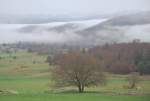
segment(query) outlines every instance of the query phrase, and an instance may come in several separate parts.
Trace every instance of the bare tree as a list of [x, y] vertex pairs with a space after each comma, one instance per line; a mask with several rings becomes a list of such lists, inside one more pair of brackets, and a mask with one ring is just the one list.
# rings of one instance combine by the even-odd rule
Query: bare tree
[[139, 74], [135, 72], [134, 72], [132, 73], [131, 73], [129, 77], [127, 79], [129, 83], [129, 88], [131, 88], [131, 89], [136, 87], [136, 85], [139, 81]]
[[52, 76], [55, 81], [56, 85], [59, 86], [63, 87], [66, 86], [77, 86], [78, 88], [78, 90], [81, 94], [84, 90], [85, 86], [99, 85], [100, 84], [104, 83], [104, 76], [102, 72], [101, 71], [100, 66], [95, 58], [91, 55], [87, 53], [79, 52], [70, 52], [72, 53], [68, 53], [61, 56], [60, 57], [57, 61], [57, 66], [53, 68], [52, 69]]

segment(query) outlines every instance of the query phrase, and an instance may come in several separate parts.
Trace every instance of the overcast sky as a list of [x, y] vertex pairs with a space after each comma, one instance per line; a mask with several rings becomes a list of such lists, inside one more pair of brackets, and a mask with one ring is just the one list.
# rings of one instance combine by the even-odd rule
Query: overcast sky
[[99, 14], [114, 13], [124, 11], [145, 11], [150, 10], [150, 0], [0, 0], [0, 14], [55, 14], [53, 15], [59, 14], [63, 14], [80, 15], [95, 14]]

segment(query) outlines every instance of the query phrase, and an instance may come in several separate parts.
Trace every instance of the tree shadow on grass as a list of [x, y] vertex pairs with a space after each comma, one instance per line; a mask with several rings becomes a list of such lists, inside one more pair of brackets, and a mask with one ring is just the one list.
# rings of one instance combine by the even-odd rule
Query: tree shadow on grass
[[51, 90], [45, 91], [45, 93], [52, 94], [109, 94], [114, 92], [102, 91], [85, 91], [81, 93], [78, 92], [80, 91], [73, 89], [68, 90], [64, 90], [60, 89], [62, 90]]
[[140, 93], [128, 92], [122, 92], [108, 91], [85, 91], [81, 93], [78, 92], [78, 90], [72, 89], [68, 90], [62, 90], [54, 91], [56, 90], [51, 91], [53, 90], [45, 91], [45, 93], [50, 94], [96, 94], [105, 95], [118, 96], [138, 96], [149, 95], [147, 94]]

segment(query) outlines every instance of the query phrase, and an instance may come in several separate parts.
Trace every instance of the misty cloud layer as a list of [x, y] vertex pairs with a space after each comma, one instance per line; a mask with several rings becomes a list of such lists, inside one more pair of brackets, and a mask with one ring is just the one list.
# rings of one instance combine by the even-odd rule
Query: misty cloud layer
[[[0, 43], [8, 43], [23, 41], [28, 42], [47, 43], [61, 43], [59, 44], [65, 43], [69, 44], [73, 43], [88, 44], [92, 44], [96, 45], [97, 44], [101, 44], [115, 42], [126, 42], [131, 41], [135, 39], [140, 39], [141, 41], [150, 42], [150, 33], [149, 35], [150, 29], [150, 24], [139, 25], [131, 26], [124, 26], [120, 27], [116, 26], [110, 26], [100, 30], [98, 32], [94, 33], [94, 32], [89, 35], [86, 33], [88, 35], [85, 35], [81, 33], [79, 33], [79, 30], [86, 30], [86, 29], [97, 25], [98, 24], [105, 22], [103, 21], [107, 21], [106, 19], [102, 19], [102, 20], [83, 21], [77, 22], [68, 22], [48, 24], [31, 25], [29, 24], [1, 24], [0, 27], [0, 39], [1, 37]], [[62, 32], [57, 31], [59, 28], [63, 28], [64, 29], [60, 31]], [[70, 28], [71, 25], [77, 26], [72, 28]], [[68, 24], [70, 26], [64, 26]]]

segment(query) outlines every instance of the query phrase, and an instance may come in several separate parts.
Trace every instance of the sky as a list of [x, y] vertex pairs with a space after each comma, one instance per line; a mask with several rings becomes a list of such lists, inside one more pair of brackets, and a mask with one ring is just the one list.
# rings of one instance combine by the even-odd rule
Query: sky
[[49, 14], [56, 15], [60, 14], [77, 15], [82, 15], [106, 14], [121, 12], [126, 11], [146, 11], [150, 10], [150, 0], [0, 0], [0, 14], [15, 14], [19, 15], [30, 14]]

